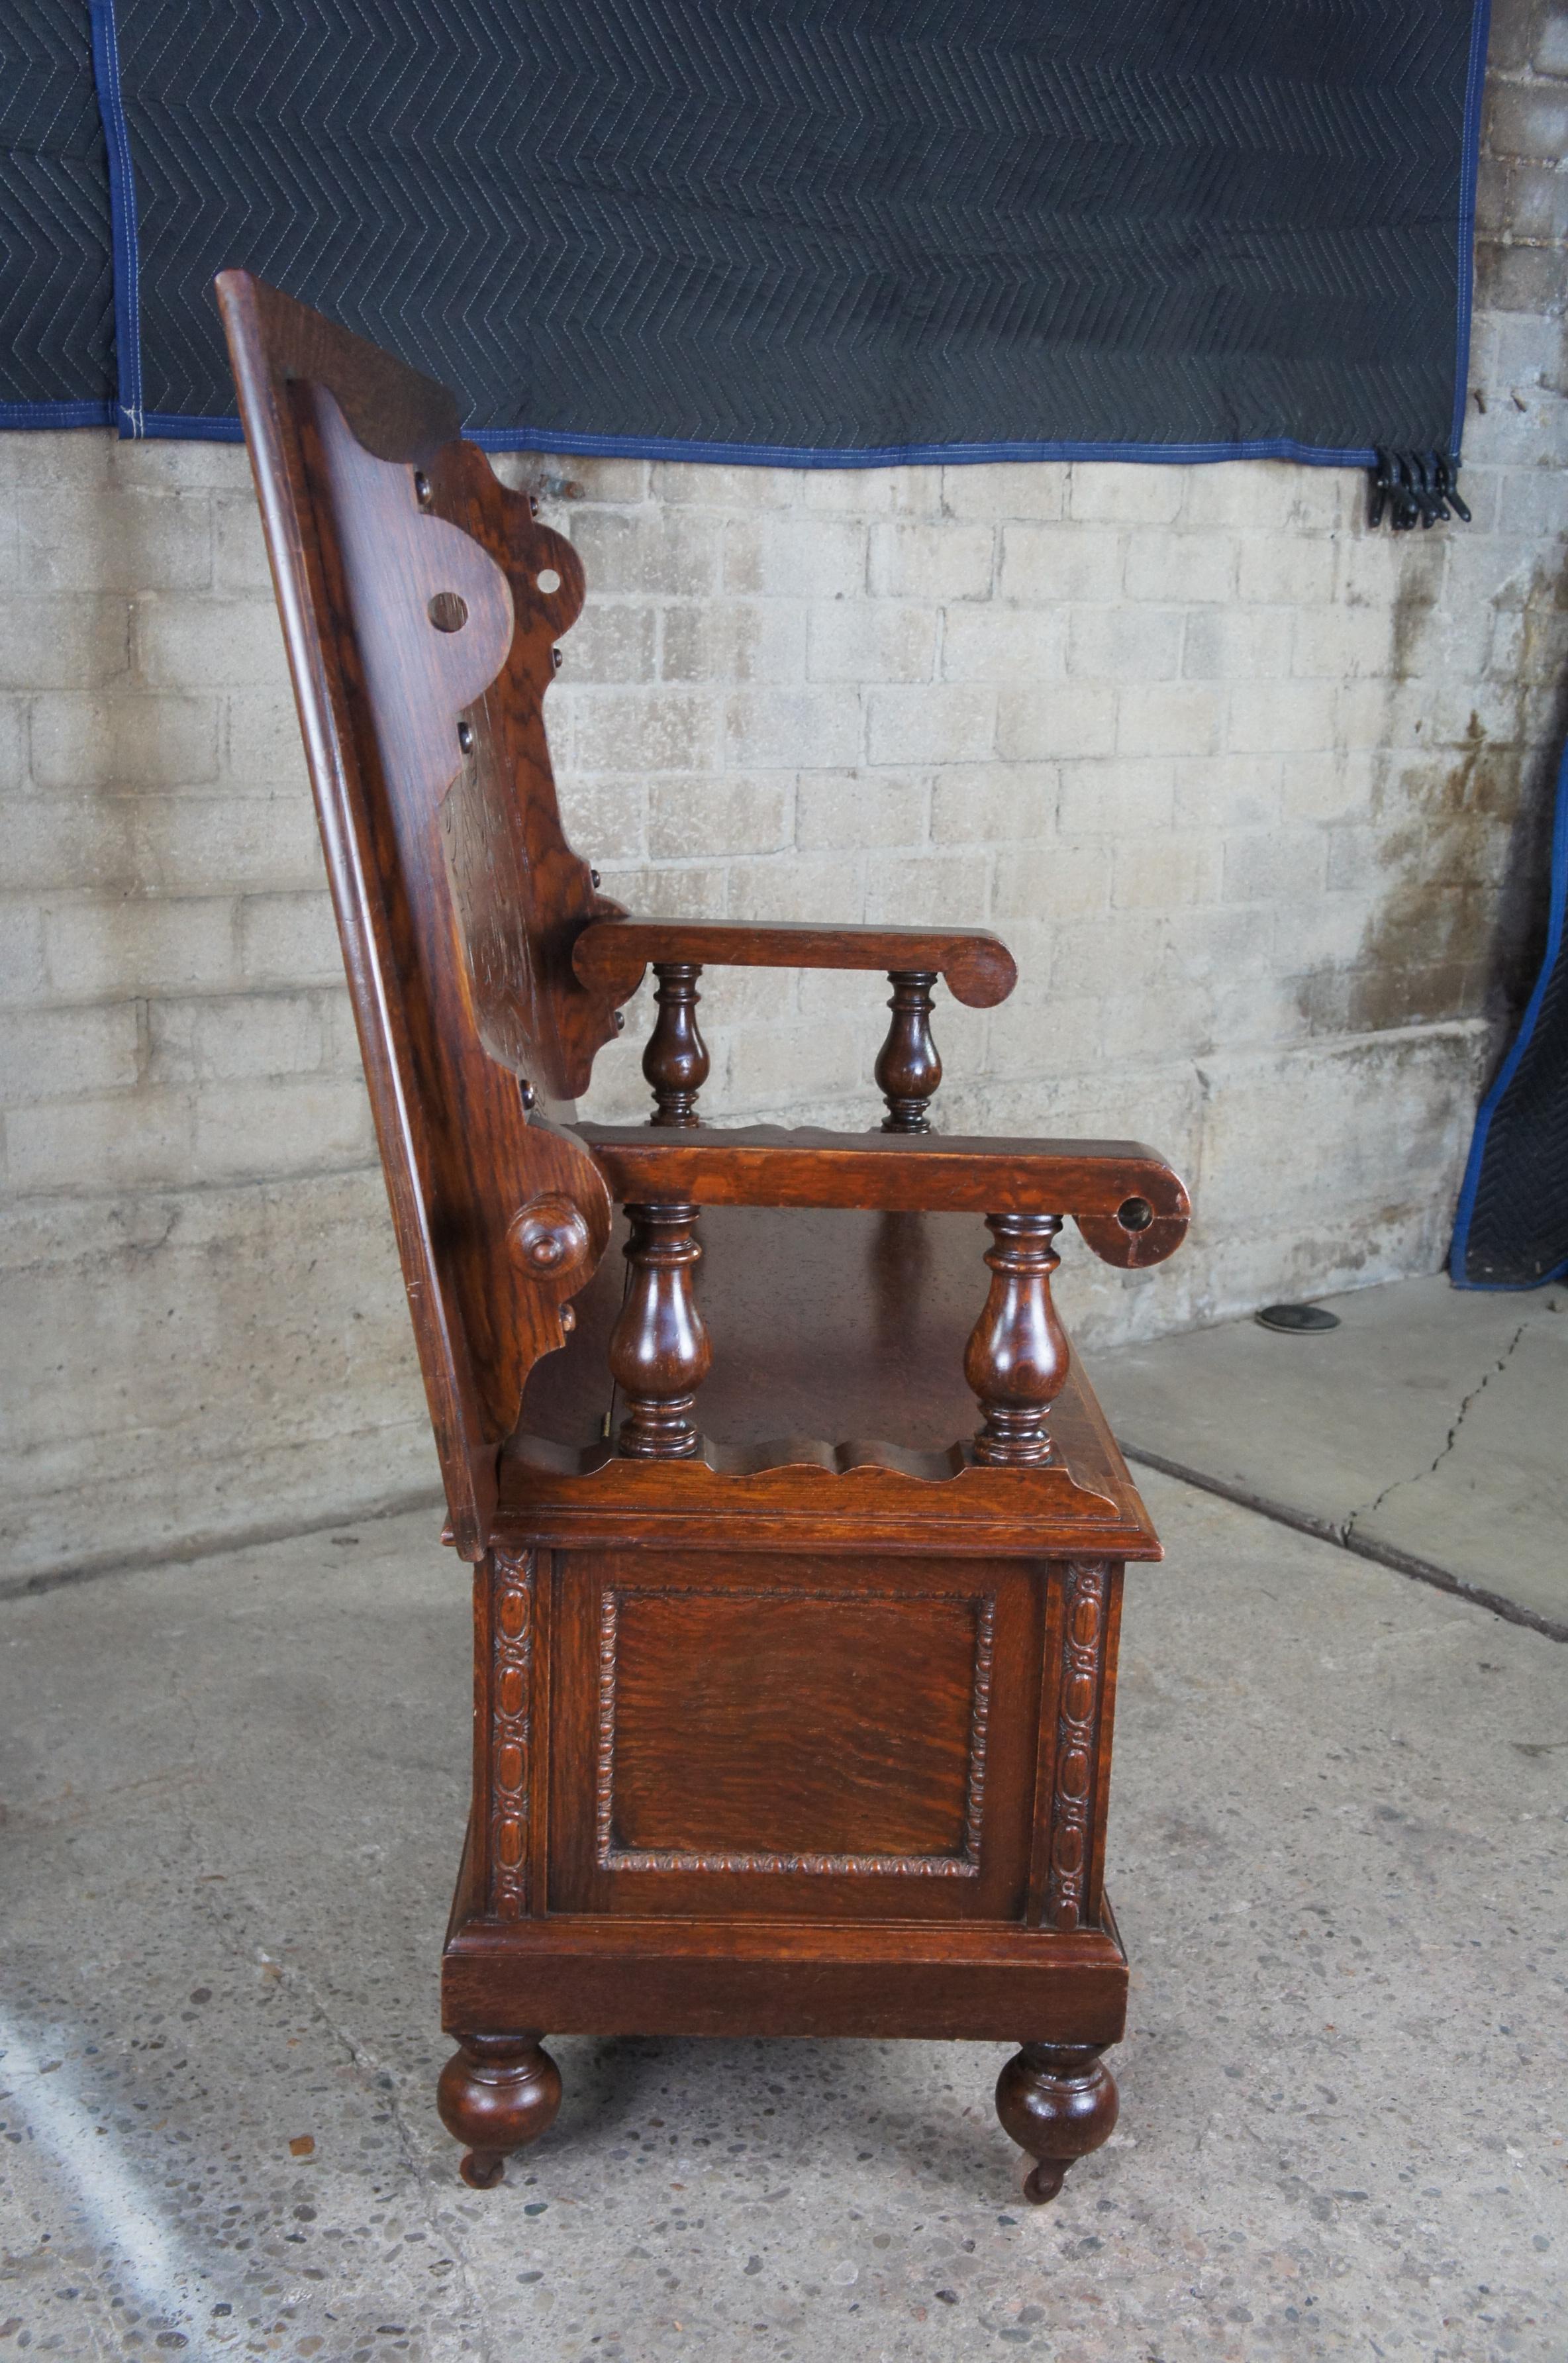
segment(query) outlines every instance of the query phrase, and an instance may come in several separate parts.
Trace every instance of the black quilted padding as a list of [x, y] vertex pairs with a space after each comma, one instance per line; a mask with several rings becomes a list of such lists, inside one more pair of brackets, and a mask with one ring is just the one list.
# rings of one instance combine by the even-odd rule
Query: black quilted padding
[[140, 406], [166, 420], [216, 420], [233, 408], [209, 284], [220, 266], [244, 264], [463, 391], [472, 427], [579, 450], [611, 441], [762, 448], [797, 458], [962, 446], [1261, 447], [1337, 454], [1451, 444], [1463, 312], [1464, 123], [1475, 6], [1463, 0], [255, 0], [246, 6], [121, 0], [115, 6], [139, 226]]
[[104, 416], [115, 392], [114, 308], [109, 197], [104, 138], [94, 88], [87, 0], [0, 0], [0, 407], [6, 413], [39, 405], [96, 405]]
[[1559, 781], [1546, 957], [1518, 1035], [1480, 1113], [1461, 1200], [1451, 1261], [1451, 1275], [1461, 1286], [1526, 1288], [1568, 1274], [1568, 760], [1565, 756]]

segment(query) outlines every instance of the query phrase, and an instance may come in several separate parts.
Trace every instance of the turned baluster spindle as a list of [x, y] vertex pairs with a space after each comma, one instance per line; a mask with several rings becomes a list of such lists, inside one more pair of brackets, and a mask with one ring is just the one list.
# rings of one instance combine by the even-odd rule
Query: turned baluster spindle
[[626, 1414], [618, 1432], [618, 1452], [624, 1457], [666, 1459], [690, 1457], [699, 1439], [690, 1416], [697, 1390], [712, 1367], [712, 1344], [696, 1305], [692, 1274], [702, 1251], [694, 1236], [699, 1209], [682, 1202], [627, 1205], [632, 1232], [624, 1251], [630, 1269], [630, 1284], [609, 1346], [611, 1373], [625, 1397]]
[[1051, 1300], [1048, 1280], [1060, 1262], [1052, 1243], [1063, 1222], [1058, 1215], [1005, 1213], [986, 1217], [995, 1244], [984, 1258], [993, 1275], [986, 1305], [966, 1346], [964, 1366], [966, 1380], [978, 1399], [985, 1417], [972, 1445], [976, 1460], [993, 1466], [1035, 1466], [1052, 1458], [1047, 1423], [1049, 1407], [1066, 1380], [1070, 1351]]
[[926, 1110], [942, 1080], [943, 1069], [931, 1029], [933, 989], [938, 980], [934, 971], [889, 971], [891, 1022], [873, 1071], [889, 1109], [881, 1128], [893, 1133], [924, 1133], [931, 1129]]
[[701, 998], [696, 987], [702, 970], [697, 963], [655, 963], [657, 1020], [643, 1054], [642, 1070], [653, 1091], [657, 1107], [649, 1121], [654, 1126], [694, 1126], [700, 1122], [695, 1109], [698, 1095], [710, 1072], [710, 1058], [697, 1024], [696, 1010]]

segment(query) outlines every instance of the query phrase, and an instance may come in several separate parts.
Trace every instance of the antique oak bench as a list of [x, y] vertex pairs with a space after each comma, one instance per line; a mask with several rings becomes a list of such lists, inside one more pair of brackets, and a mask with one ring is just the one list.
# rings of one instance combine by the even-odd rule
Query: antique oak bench
[[[1123, 2032], [1128, 1969], [1102, 1882], [1121, 1570], [1160, 1548], [1050, 1302], [1063, 1221], [1113, 1266], [1158, 1263], [1185, 1236], [1188, 1201], [1166, 1162], [1137, 1143], [947, 1137], [932, 1130], [933, 991], [986, 1007], [1012, 989], [1013, 961], [983, 930], [668, 922], [626, 915], [563, 838], [542, 703], [585, 592], [579, 557], [464, 439], [452, 394], [243, 272], [218, 282], [456, 1548], [474, 1568], [474, 1799], [443, 1959], [443, 2019], [458, 2039], [437, 2098], [478, 2186], [552, 2121], [561, 2087], [544, 2034], [849, 2035], [1016, 2040], [996, 2102], [1043, 2200], [1115, 2124], [1117, 2091], [1101, 2055]], [[697, 1112], [708, 1063], [696, 1016], [701, 969], [724, 963], [885, 971], [893, 1020], [875, 1072], [888, 1113], [868, 1133], [710, 1128]], [[578, 1123], [573, 1105], [651, 965], [657, 1015], [642, 1060], [655, 1104], [646, 1127]]]

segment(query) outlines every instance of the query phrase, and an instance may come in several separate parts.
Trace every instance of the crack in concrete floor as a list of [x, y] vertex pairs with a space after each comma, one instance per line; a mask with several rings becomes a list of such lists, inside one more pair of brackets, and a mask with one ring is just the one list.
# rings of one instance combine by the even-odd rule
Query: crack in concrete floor
[[1362, 1521], [1375, 1516], [1394, 1493], [1420, 1483], [1436, 1473], [1454, 1448], [1470, 1409], [1496, 1379], [1505, 1371], [1531, 1324], [1529, 1315], [1519, 1324], [1501, 1357], [1463, 1398], [1441, 1448], [1428, 1466], [1410, 1475], [1393, 1479], [1371, 1502], [1357, 1508], [1337, 1527], [1338, 1541], [1349, 1548]]

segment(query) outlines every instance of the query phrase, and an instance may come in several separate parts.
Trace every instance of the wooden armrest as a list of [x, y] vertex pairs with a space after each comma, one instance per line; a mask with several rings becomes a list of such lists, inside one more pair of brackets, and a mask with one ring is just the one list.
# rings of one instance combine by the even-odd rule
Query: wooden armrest
[[602, 1170], [613, 1198], [624, 1204], [669, 1203], [991, 1214], [1047, 1213], [1071, 1216], [1094, 1253], [1107, 1262], [1127, 1270], [1158, 1263], [1173, 1253], [1187, 1233], [1190, 1210], [1186, 1189], [1167, 1162], [1141, 1143], [1116, 1141], [994, 1140], [933, 1136], [860, 1135], [782, 1127], [653, 1129], [580, 1125], [574, 1128]]
[[975, 1008], [993, 1006], [1007, 998], [1016, 982], [1016, 966], [1003, 942], [985, 929], [816, 926], [810, 923], [757, 924], [628, 917], [593, 920], [575, 937], [573, 969], [583, 984], [607, 990], [616, 1004], [631, 997], [650, 961], [712, 966], [734, 965], [940, 973], [957, 1000]]

